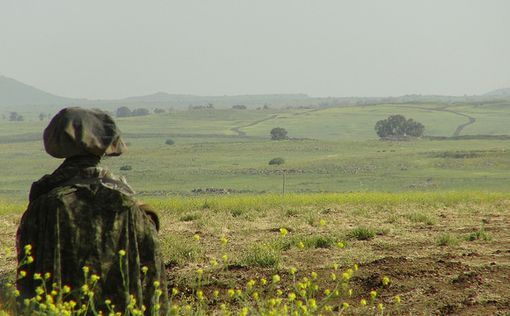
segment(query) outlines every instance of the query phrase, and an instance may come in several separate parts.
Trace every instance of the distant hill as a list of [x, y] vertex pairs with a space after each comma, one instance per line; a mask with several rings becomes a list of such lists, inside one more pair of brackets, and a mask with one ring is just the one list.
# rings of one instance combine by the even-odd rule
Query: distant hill
[[21, 107], [38, 106], [60, 106], [75, 102], [76, 100], [54, 95], [4, 76], [0, 76], [0, 108], [16, 109]]
[[470, 103], [479, 104], [504, 101], [510, 103], [510, 88], [495, 90], [480, 96], [447, 96], [425, 95], [409, 95], [394, 97], [329, 97], [325, 98], [311, 97], [305, 94], [277, 94], [255, 95], [215, 96], [202, 96], [178, 94], [171, 94], [163, 92], [158, 92], [150, 95], [136, 96], [111, 100], [96, 100], [69, 98], [58, 96], [41, 90], [13, 79], [0, 75], [0, 111], [41, 112], [52, 112], [64, 106], [72, 106], [95, 107], [113, 111], [121, 106], [126, 106], [132, 109], [140, 107], [149, 109], [160, 108], [187, 109], [188, 107], [207, 106], [211, 104], [216, 108], [230, 108], [235, 105], [244, 105], [250, 108], [257, 108], [267, 105], [273, 108], [302, 107], [302, 108], [331, 107], [350, 105], [373, 105], [387, 103], [414, 103], [418, 104], [427, 103], [441, 103], [445, 104], [460, 103]]
[[54, 95], [18, 81], [4, 76], [0, 76], [0, 111], [53, 111], [64, 106], [76, 105], [86, 107], [96, 107], [109, 110], [113, 110], [120, 106], [153, 108], [160, 107], [182, 109], [192, 106], [212, 104], [216, 107], [220, 108], [231, 107], [232, 105], [241, 104], [253, 107], [263, 106], [265, 104], [277, 107], [297, 105], [307, 105], [311, 104], [313, 99], [304, 94], [283, 94], [261, 95], [217, 96], [199, 96], [193, 95], [171, 94], [160, 92], [148, 95], [129, 97], [121, 99], [107, 100], [96, 100], [69, 98]]
[[510, 88], [502, 88], [504, 89], [499, 89], [491, 91], [483, 95], [486, 96], [503, 97], [510, 97]]

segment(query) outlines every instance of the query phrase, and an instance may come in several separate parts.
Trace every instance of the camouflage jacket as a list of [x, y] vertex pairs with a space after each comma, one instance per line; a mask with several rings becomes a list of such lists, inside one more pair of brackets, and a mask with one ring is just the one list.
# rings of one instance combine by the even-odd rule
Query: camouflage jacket
[[[160, 298], [161, 311], [165, 311], [167, 296], [165, 271], [159, 245], [155, 223], [131, 196], [133, 192], [126, 182], [114, 176], [105, 169], [97, 167], [100, 158], [90, 157], [74, 157], [67, 159], [53, 174], [45, 176], [32, 185], [29, 205], [22, 217], [17, 233], [18, 262], [22, 262], [24, 255], [24, 246], [30, 244], [32, 248], [33, 263], [18, 267], [18, 289], [21, 293], [21, 298], [33, 297], [35, 288], [43, 281], [33, 279], [34, 273], [44, 274], [49, 272], [51, 276], [46, 282], [49, 289], [54, 282], [58, 288], [69, 286], [72, 292], [65, 299], [72, 299], [79, 302], [81, 287], [85, 281], [83, 266], [89, 267], [88, 277], [94, 274], [100, 277], [94, 288], [95, 306], [99, 309], [105, 309], [104, 301], [108, 299], [116, 306], [115, 310], [123, 312], [127, 305], [132, 294], [139, 307], [142, 301], [148, 312], [154, 307], [154, 282], [158, 281], [163, 293]], [[20, 278], [20, 271], [25, 271], [27, 276]], [[125, 250], [125, 256], [120, 255], [121, 250]], [[144, 265], [149, 269], [145, 272]]]

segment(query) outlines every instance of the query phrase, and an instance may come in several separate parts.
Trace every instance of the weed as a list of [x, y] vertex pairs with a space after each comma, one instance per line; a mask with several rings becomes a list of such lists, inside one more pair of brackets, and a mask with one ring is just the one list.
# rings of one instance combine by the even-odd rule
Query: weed
[[245, 250], [244, 254], [241, 260], [240, 259], [240, 264], [247, 266], [272, 267], [276, 267], [280, 264], [281, 256], [280, 251], [273, 244], [269, 243], [263, 244], [257, 244]]
[[369, 240], [375, 237], [375, 232], [372, 228], [364, 227], [359, 227], [352, 229], [347, 235], [348, 239], [349, 238], [360, 240]]
[[444, 233], [440, 235], [439, 235], [436, 240], [436, 244], [440, 246], [453, 246], [458, 244], [458, 239], [454, 236], [448, 233]]
[[427, 225], [431, 225], [435, 224], [435, 220], [428, 215], [424, 213], [420, 212], [412, 212], [414, 213], [409, 213], [403, 216], [405, 217], [405, 218], [414, 223], [423, 223]]
[[194, 213], [187, 213], [183, 215], [179, 218], [179, 221], [190, 222], [188, 221], [193, 221], [197, 220], [201, 218], [201, 214], [196, 212], [192, 212]]
[[469, 241], [473, 241], [477, 240], [488, 241], [492, 239], [492, 236], [488, 233], [482, 228], [477, 231], [473, 232], [472, 232], [465, 237], [466, 240]]
[[329, 248], [333, 247], [336, 242], [334, 238], [330, 236], [320, 235], [311, 235], [313, 236], [308, 236], [300, 240], [304, 245], [307, 248]]

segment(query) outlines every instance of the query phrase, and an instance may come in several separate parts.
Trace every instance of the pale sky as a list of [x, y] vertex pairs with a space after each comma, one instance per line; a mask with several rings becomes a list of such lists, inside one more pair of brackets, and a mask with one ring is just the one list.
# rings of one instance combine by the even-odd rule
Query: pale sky
[[314, 96], [393, 96], [407, 94], [446, 94], [450, 95], [479, 94], [498, 88], [510, 87], [510, 1], [506, 0], [192, 0], [86, 0], [0, 0], [0, 75], [8, 76], [60, 96], [94, 98], [116, 98], [153, 93], [159, 91], [182, 94], [217, 95], [285, 93], [304, 93]]

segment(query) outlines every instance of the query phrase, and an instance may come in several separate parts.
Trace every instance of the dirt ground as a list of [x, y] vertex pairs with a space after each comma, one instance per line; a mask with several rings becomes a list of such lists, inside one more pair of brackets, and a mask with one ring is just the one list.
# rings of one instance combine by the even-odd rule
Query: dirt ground
[[[267, 232], [285, 224], [294, 229], [288, 234], [314, 235], [318, 234], [342, 236], [343, 232], [358, 226], [360, 222], [381, 230], [372, 240], [347, 240], [345, 249], [320, 248], [300, 250], [293, 248], [282, 252], [282, 262], [278, 268], [265, 268], [233, 265], [223, 274], [212, 274], [217, 280], [208, 289], [225, 289], [230, 285], [243, 284], [251, 278], [268, 277], [273, 273], [285, 274], [289, 266], [298, 267], [298, 277], [309, 275], [313, 271], [326, 276], [330, 273], [330, 263], [337, 262], [344, 270], [354, 263], [359, 263], [359, 270], [350, 282], [355, 294], [348, 300], [352, 307], [350, 314], [366, 314], [367, 312], [358, 308], [360, 299], [365, 298], [371, 290], [380, 290], [379, 300], [386, 306], [385, 314], [414, 315], [510, 315], [510, 214], [508, 201], [492, 205], [477, 205], [433, 206], [419, 207], [411, 205], [392, 207], [383, 212], [380, 208], [368, 208], [360, 211], [358, 207], [339, 207], [319, 211], [319, 217], [327, 219], [328, 223], [325, 228], [300, 225], [300, 215], [292, 219], [281, 219], [281, 214], [275, 214], [235, 226], [229, 233], [234, 236], [243, 236], [241, 245], [232, 245], [232, 251], [239, 252], [248, 245], [261, 242]], [[183, 277], [191, 267], [173, 266], [168, 269], [171, 283], [178, 286], [183, 286]], [[199, 229], [191, 224], [174, 222], [174, 228], [183, 232], [202, 234], [207, 241], [207, 229]], [[418, 211], [434, 220], [428, 223], [405, 220]], [[437, 240], [444, 235], [451, 236], [455, 242], [443, 244]], [[384, 275], [392, 280], [389, 286], [381, 288], [381, 280]], [[397, 295], [401, 297], [401, 305], [397, 308], [391, 301]], [[471, 235], [482, 231], [484, 235], [475, 237]]]
[[[185, 213], [175, 213], [164, 209], [160, 210], [162, 222], [161, 238], [168, 264], [167, 269], [170, 287], [177, 287], [183, 292], [191, 288], [196, 268], [203, 268], [209, 281], [203, 284], [206, 295], [214, 290], [225, 291], [230, 288], [243, 287], [249, 279], [269, 278], [276, 273], [282, 276], [281, 288], [286, 292], [290, 287], [288, 267], [297, 267], [297, 277], [309, 276], [312, 271], [325, 278], [329, 275], [332, 263], [337, 263], [343, 270], [358, 264], [359, 268], [350, 282], [354, 295], [347, 299], [352, 308], [345, 314], [370, 315], [374, 313], [359, 308], [359, 301], [372, 290], [378, 290], [378, 300], [385, 304], [385, 315], [510, 315], [510, 201], [503, 200], [489, 203], [458, 203], [454, 205], [428, 205], [410, 204], [383, 206], [379, 205], [333, 205], [329, 207], [304, 206], [296, 209], [282, 208], [267, 210], [198, 209]], [[21, 214], [11, 214], [0, 218], [2, 247], [9, 251], [1, 255], [0, 275], [2, 279], [11, 279], [15, 267], [14, 252], [14, 233]], [[242, 258], [252, 246], [280, 239], [292, 241], [278, 254], [280, 261], [275, 266], [264, 267], [242, 263]], [[345, 248], [339, 249], [333, 246], [297, 248], [296, 242], [315, 236], [323, 236], [345, 242]], [[374, 227], [375, 237], [365, 240], [349, 237], [349, 232], [360, 226]], [[211, 268], [210, 258], [219, 259], [224, 252], [229, 254], [229, 264], [225, 269]], [[229, 242], [223, 249], [219, 242], [219, 236], [226, 236]], [[391, 279], [389, 286], [381, 287], [381, 280], [384, 275]], [[282, 238], [278, 232], [280, 227], [286, 227], [290, 233]], [[179, 246], [183, 249], [184, 256], [181, 261], [175, 259]], [[401, 297], [401, 305], [397, 307], [391, 302], [396, 295]], [[450, 236], [453, 240], [440, 241], [443, 236]], [[190, 257], [188, 252], [197, 250], [196, 255]], [[200, 236], [200, 241], [194, 241], [195, 234]], [[319, 220], [324, 220], [325, 225], [319, 225]]]

